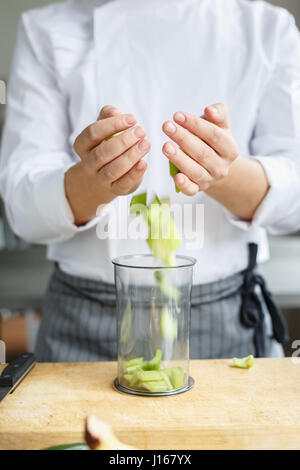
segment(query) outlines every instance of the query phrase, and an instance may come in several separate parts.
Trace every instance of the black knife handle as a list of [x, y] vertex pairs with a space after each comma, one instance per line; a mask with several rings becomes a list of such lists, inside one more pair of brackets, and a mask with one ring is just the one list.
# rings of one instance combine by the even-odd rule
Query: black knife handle
[[34, 354], [30, 353], [25, 353], [20, 355], [11, 362], [3, 371], [0, 377], [0, 387], [13, 387], [29, 372], [36, 362]]

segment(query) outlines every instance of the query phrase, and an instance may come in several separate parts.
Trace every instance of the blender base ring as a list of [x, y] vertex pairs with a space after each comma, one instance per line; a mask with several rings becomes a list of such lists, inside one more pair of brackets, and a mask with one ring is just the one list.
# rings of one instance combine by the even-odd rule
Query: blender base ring
[[193, 388], [195, 383], [193, 378], [189, 376], [188, 383], [185, 387], [183, 387], [175, 390], [162, 392], [150, 392], [130, 389], [120, 384], [118, 378], [115, 379], [114, 384], [114, 388], [118, 391], [124, 393], [138, 396], [157, 397], [161, 397], [177, 395], [183, 393], [187, 392]]

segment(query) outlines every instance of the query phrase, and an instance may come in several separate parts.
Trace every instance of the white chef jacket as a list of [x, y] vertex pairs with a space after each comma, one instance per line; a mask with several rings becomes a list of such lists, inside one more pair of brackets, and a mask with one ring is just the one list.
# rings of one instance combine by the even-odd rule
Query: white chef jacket
[[[145, 240], [98, 240], [95, 228], [108, 223], [110, 211], [102, 210], [87, 226], [77, 227], [64, 192], [64, 173], [79, 160], [73, 149], [74, 140], [83, 129], [97, 119], [100, 109], [107, 104], [115, 105], [124, 112], [135, 113], [139, 123], [146, 128], [153, 149], [147, 158], [148, 169], [140, 189], [171, 197], [171, 202], [204, 204], [204, 238], [191, 248], [185, 239], [179, 252], [197, 258], [194, 283], [204, 283], [218, 280], [244, 269], [247, 264], [247, 242], [259, 243], [259, 262], [265, 261], [269, 257], [266, 233], [281, 234], [300, 229], [300, 41], [293, 17], [285, 10], [265, 3], [240, 0], [122, 0], [108, 1], [74, 0], [30, 11], [22, 15], [8, 93], [7, 117], [3, 138], [0, 173], [0, 187], [11, 226], [18, 235], [29, 242], [48, 245], [48, 258], [58, 262], [64, 272], [83, 277], [113, 282], [112, 258], [120, 255], [148, 252]], [[265, 169], [271, 188], [251, 223], [244, 222], [228, 212], [223, 206], [202, 192], [191, 198], [175, 193], [173, 180], [169, 177], [168, 161], [160, 149], [167, 139], [161, 130], [162, 123], [180, 109], [201, 116], [205, 106], [222, 101], [228, 106], [232, 131], [242, 155], [257, 158]], [[118, 198], [109, 205], [115, 208], [121, 203], [128, 207], [131, 196]]]

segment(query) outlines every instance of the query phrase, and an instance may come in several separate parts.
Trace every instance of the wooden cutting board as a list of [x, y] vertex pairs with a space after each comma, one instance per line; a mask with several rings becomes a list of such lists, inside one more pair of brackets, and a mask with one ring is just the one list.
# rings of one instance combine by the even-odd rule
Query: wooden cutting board
[[293, 364], [291, 358], [281, 359], [256, 359], [254, 367], [249, 370], [242, 370], [231, 367], [231, 360], [192, 361], [191, 368], [196, 384], [193, 390], [177, 396], [158, 398], [139, 397], [123, 394], [114, 390], [112, 384], [116, 374], [116, 363], [62, 364], [38, 364], [15, 392], [4, 399], [0, 406], [0, 449], [39, 449], [54, 445], [83, 441], [83, 425], [85, 417], [91, 413], [111, 423], [117, 436], [125, 442], [141, 449], [300, 449], [300, 365]]

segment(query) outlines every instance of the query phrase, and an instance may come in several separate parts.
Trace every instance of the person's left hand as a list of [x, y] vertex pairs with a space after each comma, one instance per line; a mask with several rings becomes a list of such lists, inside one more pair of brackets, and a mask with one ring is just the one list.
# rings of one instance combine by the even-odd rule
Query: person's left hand
[[233, 137], [229, 127], [228, 112], [225, 104], [216, 104], [206, 108], [204, 116], [200, 117], [183, 112], [177, 112], [174, 116], [174, 121], [166, 121], [163, 125], [163, 130], [165, 134], [175, 142], [178, 146], [171, 142], [164, 143], [163, 152], [168, 159], [171, 160], [180, 171], [174, 178], [175, 184], [183, 194], [190, 196], [194, 195], [200, 191], [207, 191], [214, 185], [227, 177], [231, 165], [238, 158], [239, 154], [238, 147]]

